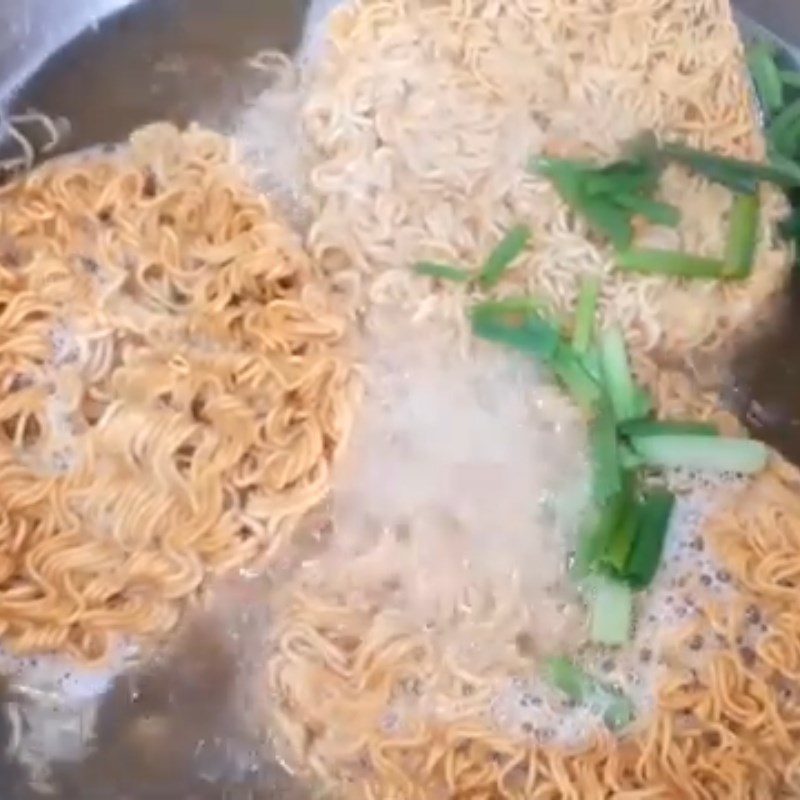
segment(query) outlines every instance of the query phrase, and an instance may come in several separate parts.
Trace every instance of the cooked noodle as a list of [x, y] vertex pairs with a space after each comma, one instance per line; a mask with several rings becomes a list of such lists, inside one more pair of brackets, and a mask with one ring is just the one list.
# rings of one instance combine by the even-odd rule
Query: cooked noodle
[[[501, 295], [526, 290], [552, 302], [562, 313], [573, 307], [581, 275], [602, 274], [604, 315], [623, 324], [636, 351], [666, 350], [684, 357], [689, 349], [714, 350], [779, 288], [788, 257], [774, 230], [783, 202], [778, 192], [765, 191], [762, 236], [753, 277], [745, 283], [693, 282], [615, 273], [613, 249], [587, 234], [586, 224], [566, 207], [549, 183], [525, 170], [529, 158], [543, 153], [606, 159], [618, 157], [623, 143], [644, 129], [743, 158], [763, 156], [764, 146], [727, 0], [572, 0], [458, 0], [434, 2], [407, 0], [360, 0], [333, 14], [324, 54], [311, 79], [305, 119], [316, 157], [311, 179], [316, 214], [309, 245], [346, 298], [404, 304], [422, 318], [437, 315], [461, 321], [464, 290], [431, 286], [431, 280], [414, 277], [409, 268], [421, 258], [476, 266], [507, 229], [522, 221], [533, 227], [533, 243], [499, 288]], [[679, 229], [639, 228], [638, 243], [721, 257], [732, 196], [726, 189], [671, 166], [662, 178], [662, 198], [681, 209]]]
[[16, 652], [64, 650], [85, 661], [103, 657], [112, 634], [162, 632], [174, 625], [183, 601], [202, 586], [206, 575], [274, 557], [294, 533], [302, 516], [326, 497], [331, 463], [349, 430], [354, 388], [351, 370], [340, 349], [345, 322], [329, 309], [315, 272], [295, 238], [271, 207], [244, 183], [225, 138], [194, 128], [182, 134], [166, 124], [138, 130], [124, 148], [111, 153], [90, 153], [48, 163], [1, 190], [0, 203], [0, 637]]
[[[761, 158], [764, 149], [741, 58], [741, 47], [726, 0], [442, 0], [359, 0], [333, 16], [325, 49], [310, 84], [305, 118], [318, 159], [311, 180], [316, 216], [308, 242], [333, 284], [367, 322], [392, 306], [463, 333], [464, 291], [412, 276], [409, 267], [421, 258], [475, 266], [509, 226], [524, 220], [534, 228], [533, 244], [500, 286], [500, 295], [530, 291], [564, 311], [572, 308], [581, 274], [603, 274], [605, 319], [622, 323], [636, 352], [638, 370], [657, 396], [660, 414], [718, 419], [725, 430], [738, 431], [738, 424], [718, 406], [716, 374], [699, 375], [704, 354], [714, 353], [775, 294], [784, 277], [788, 255], [773, 231], [783, 200], [765, 192], [765, 217], [754, 277], [738, 286], [616, 276], [611, 249], [591, 237], [545, 182], [523, 171], [528, 156], [542, 152], [612, 158], [625, 140], [644, 128], [729, 154]], [[514, 645], [520, 620], [537, 611], [506, 586], [485, 604], [454, 611], [447, 624], [477, 637], [473, 654], [455, 658], [438, 636], [396, 601], [392, 573], [403, 557], [378, 524], [364, 551], [343, 566], [328, 551], [306, 563], [275, 602], [279, 624], [267, 676], [275, 720], [294, 766], [309, 771], [337, 796], [391, 800], [450, 798], [589, 800], [596, 798], [789, 798], [800, 792], [800, 604], [800, 512], [797, 471], [775, 459], [767, 472], [741, 491], [709, 490], [714, 514], [698, 517], [682, 571], [668, 578], [681, 607], [663, 638], [652, 620], [640, 626], [655, 638], [646, 658], [658, 659], [656, 704], [619, 738], [589, 723], [584, 741], [557, 741], [540, 729], [513, 731], [498, 718], [498, 695], [537, 670], [537, 662]], [[677, 168], [668, 169], [662, 197], [682, 209], [679, 231], [640, 229], [638, 241], [710, 255], [722, 252], [730, 194]], [[699, 486], [695, 476], [674, 476], [688, 497]]]

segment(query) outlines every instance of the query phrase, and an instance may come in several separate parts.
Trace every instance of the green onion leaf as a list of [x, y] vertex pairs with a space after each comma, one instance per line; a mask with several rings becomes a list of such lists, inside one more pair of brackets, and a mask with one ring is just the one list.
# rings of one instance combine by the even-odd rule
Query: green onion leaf
[[675, 496], [665, 490], [654, 490], [646, 494], [640, 506], [638, 520], [639, 524], [636, 537], [625, 570], [625, 578], [631, 587], [638, 590], [644, 589], [652, 582], [661, 560], [665, 540], [675, 503]]
[[589, 603], [590, 601], [590, 637], [593, 642], [609, 646], [622, 646], [629, 640], [632, 626], [632, 618], [633, 596], [630, 587], [619, 581], [599, 576], [591, 581]]
[[620, 196], [635, 196], [641, 193], [652, 194], [657, 187], [661, 169], [653, 160], [639, 158], [619, 161], [603, 167], [588, 170], [583, 185], [585, 193], [590, 196], [603, 195], [616, 200]]
[[524, 295], [494, 300], [484, 301], [473, 306], [471, 313], [475, 316], [492, 317], [500, 317], [506, 319], [521, 315], [526, 316], [534, 314], [544, 318], [548, 310], [546, 304], [538, 298]]
[[633, 229], [630, 212], [601, 197], [585, 198], [576, 208], [587, 220], [592, 228], [598, 233], [609, 238], [616, 250], [625, 250], [630, 246], [633, 239]]
[[602, 398], [602, 391], [600, 386], [587, 369], [584, 359], [579, 356], [570, 345], [564, 342], [560, 342], [553, 355], [550, 364], [555, 374], [575, 403], [579, 405], [588, 413], [592, 413]]
[[425, 261], [415, 264], [413, 269], [417, 274], [437, 279], [463, 283], [467, 282], [473, 278], [472, 274], [466, 270], [438, 263]]
[[508, 311], [498, 312], [498, 304], [489, 304], [476, 305], [470, 312], [472, 331], [479, 338], [503, 344], [517, 350], [547, 361], [552, 359], [560, 343], [560, 335], [559, 330], [534, 312], [525, 313], [520, 320], [508, 320]]
[[672, 227], [676, 227], [680, 221], [680, 212], [676, 207], [669, 204], [636, 195], [623, 194], [615, 196], [615, 201], [623, 207], [645, 218], [654, 224]]
[[661, 421], [641, 419], [636, 419], [621, 423], [618, 428], [620, 435], [629, 438], [648, 436], [702, 435], [707, 436], [719, 436], [718, 427], [712, 423], [690, 421], [672, 420]]
[[759, 220], [760, 203], [758, 194], [750, 195], [736, 195], [732, 208], [724, 261], [726, 277], [743, 279], [749, 275], [752, 269], [757, 245]]
[[771, 164], [780, 169], [787, 175], [795, 175], [800, 184], [800, 164], [788, 157], [779, 153], [772, 148], [769, 148], [768, 155]]
[[636, 386], [634, 397], [634, 417], [637, 419], [644, 419], [652, 415], [655, 407], [653, 399], [648, 391], [644, 388], [640, 386]]
[[484, 264], [479, 274], [478, 279], [482, 287], [487, 289], [496, 285], [512, 262], [522, 253], [531, 236], [530, 228], [526, 225], [519, 225], [509, 230], [500, 242], [491, 253]]
[[633, 472], [626, 470], [619, 470], [619, 489], [602, 502], [595, 502], [583, 523], [571, 570], [574, 579], [580, 581], [599, 569], [601, 560], [617, 530], [631, 505], [635, 504], [636, 481]]
[[[797, 137], [800, 133], [800, 98], [785, 107], [775, 118], [768, 130], [769, 141], [774, 149], [780, 154], [789, 158], [796, 156], [800, 147], [800, 141]], [[796, 185], [790, 183], [790, 187]]]
[[779, 77], [784, 85], [793, 88], [800, 88], [800, 72], [794, 71], [787, 71], [779, 70]]
[[604, 551], [600, 558], [600, 564], [612, 574], [621, 578], [625, 576], [625, 569], [636, 539], [639, 525], [640, 508], [636, 498], [632, 496], [624, 513], [620, 518], [607, 543]]
[[590, 446], [592, 462], [594, 500], [602, 506], [622, 489], [621, 467], [616, 428], [616, 420], [610, 404], [607, 400], [599, 404], [598, 412], [590, 425]]
[[[755, 192], [759, 182], [768, 182], [784, 188], [792, 188], [800, 186], [800, 177], [793, 171], [788, 171], [777, 165], [758, 163], [712, 154], [677, 143], [670, 143], [663, 146], [662, 151], [665, 157], [688, 167], [712, 180], [727, 186], [734, 191], [747, 194]], [[773, 123], [773, 128], [781, 121], [780, 117]], [[794, 113], [800, 113], [799, 107]]]
[[754, 440], [729, 438], [705, 435], [677, 434], [665, 435], [633, 436], [630, 440], [631, 446], [648, 466], [662, 468], [683, 468], [704, 471], [727, 472], [750, 474], [759, 472], [766, 466], [768, 459], [768, 451], [765, 445]]
[[758, 95], [762, 103], [769, 112], [774, 112], [780, 109], [784, 103], [783, 83], [778, 68], [774, 59], [774, 49], [767, 43], [761, 42], [748, 50], [747, 61]]
[[628, 698], [595, 679], [564, 657], [555, 657], [544, 661], [543, 673], [546, 680], [573, 701], [587, 706], [601, 715], [606, 725], [612, 730], [618, 730], [630, 723], [634, 714], [633, 705]]
[[600, 354], [604, 383], [617, 421], [621, 422], [637, 417], [636, 396], [636, 385], [631, 370], [626, 346], [622, 330], [616, 326], [603, 332], [600, 343]]
[[588, 276], [582, 280], [580, 288], [572, 337], [572, 346], [576, 353], [585, 354], [591, 345], [594, 336], [595, 320], [600, 288], [600, 279], [596, 276]]
[[724, 277], [725, 264], [722, 260], [696, 256], [674, 251], [655, 249], [632, 249], [625, 252], [619, 253], [617, 257], [617, 265], [622, 271], [698, 279], [719, 279]]

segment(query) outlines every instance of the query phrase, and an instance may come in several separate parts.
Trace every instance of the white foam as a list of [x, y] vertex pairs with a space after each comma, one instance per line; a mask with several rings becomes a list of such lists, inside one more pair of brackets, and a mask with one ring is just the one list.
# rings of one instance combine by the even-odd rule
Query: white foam
[[[577, 662], [589, 673], [631, 699], [639, 725], [648, 718], [655, 707], [657, 687], [666, 668], [668, 648], [682, 629], [699, 615], [701, 602], [707, 598], [725, 599], [734, 590], [728, 576], [714, 557], [702, 534], [703, 525], [726, 498], [741, 485], [741, 480], [732, 476], [712, 477], [692, 477], [696, 488], [678, 499], [668, 535], [663, 562], [656, 579], [648, 591], [638, 598], [636, 609], [636, 629], [631, 643], [623, 649], [614, 650], [598, 647], [582, 647]], [[552, 742], [567, 747], [580, 747], [605, 726], [600, 713], [581, 706], [574, 706], [539, 677], [523, 680], [510, 680], [500, 685], [492, 709], [493, 722], [510, 735]], [[699, 668], [708, 660], [709, 652], [721, 645], [715, 636], [706, 634], [680, 651], [681, 664], [689, 668]], [[687, 476], [670, 476], [673, 482], [679, 479], [685, 489]]]

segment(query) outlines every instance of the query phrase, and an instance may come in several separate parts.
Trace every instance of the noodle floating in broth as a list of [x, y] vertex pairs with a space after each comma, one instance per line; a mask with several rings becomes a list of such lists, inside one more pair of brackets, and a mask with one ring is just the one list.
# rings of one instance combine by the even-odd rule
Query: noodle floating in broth
[[[669, 469], [658, 479], [676, 498], [660, 568], [635, 599], [635, 626], [615, 648], [598, 642], [585, 610], [592, 589], [576, 585], [570, 570], [593, 487], [587, 414], [554, 379], [545, 358], [523, 358], [472, 339], [467, 311], [488, 303], [533, 304], [560, 333], [589, 279], [599, 294], [600, 328], [621, 331], [633, 361], [632, 387], [651, 393], [659, 418], [711, 422], [725, 434], [742, 435], [717, 400], [720, 359], [736, 330], [769, 307], [785, 276], [789, 253], [775, 231], [785, 201], [764, 185], [757, 245], [747, 281], [723, 283], [623, 274], [609, 241], [528, 162], [542, 158], [607, 165], [641, 132], [758, 162], [766, 153], [726, 0], [624, 0], [612, 8], [595, 0], [356, 0], [334, 15], [307, 77], [295, 87], [283, 57], [266, 54], [256, 62], [276, 83], [236, 130], [252, 170], [272, 195], [297, 203], [298, 221], [310, 216], [307, 257], [284, 221], [247, 182], [227, 139], [196, 127], [149, 126], [116, 152], [82, 154], [37, 168], [0, 190], [0, 635], [14, 652], [64, 651], [85, 662], [104, 658], [116, 635], [166, 632], [209, 576], [245, 565], [273, 568], [271, 649], [264, 677], [271, 738], [292, 766], [338, 796], [360, 798], [649, 798], [788, 797], [800, 790], [800, 665], [798, 474], [775, 457], [757, 478]], [[719, 258], [738, 213], [730, 190], [679, 164], [669, 164], [648, 196], [666, 222], [630, 215], [634, 246]], [[360, 385], [344, 347], [348, 326], [364, 370], [365, 402], [355, 416]], [[278, 135], [300, 103], [307, 143]], [[297, 535], [318, 522], [323, 515], [318, 539]]]
[[16, 653], [63, 650], [84, 661], [103, 658], [112, 634], [164, 632], [175, 624], [182, 602], [202, 586], [205, 576], [273, 557], [294, 533], [301, 518], [327, 495], [332, 459], [348, 435], [356, 385], [341, 346], [345, 321], [330, 310], [315, 271], [292, 234], [266, 201], [246, 185], [226, 139], [197, 127], [181, 133], [167, 124], [136, 131], [129, 144], [111, 153], [93, 152], [50, 162], [5, 187], [0, 195], [0, 573], [0, 634]]
[[[734, 476], [670, 472], [666, 482], [678, 496], [661, 571], [637, 602], [635, 635], [621, 650], [599, 647], [587, 637], [585, 611], [551, 557], [574, 538], [558, 514], [585, 501], [585, 478], [573, 463], [556, 489], [538, 476], [529, 486], [528, 504], [550, 491], [556, 512], [547, 535], [531, 523], [535, 554], [503, 535], [512, 527], [442, 491], [434, 520], [418, 512], [403, 520], [388, 499], [352, 510], [351, 477], [333, 482], [334, 529], [328, 551], [307, 560], [276, 598], [278, 629], [266, 679], [292, 763], [311, 772], [337, 795], [373, 798], [649, 798], [788, 797], [797, 788], [798, 698], [791, 684], [798, 644], [796, 581], [798, 518], [791, 513], [795, 470], [775, 460], [750, 483]], [[608, 6], [591, 2], [415, 2], [360, 0], [335, 13], [308, 82], [305, 121], [312, 145], [310, 250], [361, 327], [363, 343], [379, 342], [386, 315], [402, 312], [411, 322], [394, 341], [449, 342], [452, 361], [441, 367], [449, 386], [459, 384], [475, 359], [492, 358], [468, 337], [468, 301], [527, 297], [542, 301], [559, 320], [573, 312], [584, 279], [600, 277], [602, 325], [620, 325], [630, 348], [637, 379], [652, 391], [659, 418], [713, 420], [726, 434], [742, 434], [717, 401], [722, 357], [734, 331], [764, 311], [783, 283], [789, 257], [775, 230], [785, 204], [778, 192], [762, 186], [758, 242], [750, 279], [733, 284], [620, 274], [613, 249], [561, 198], [546, 177], [525, 170], [531, 156], [610, 162], [643, 130], [725, 155], [759, 161], [766, 151], [728, 3], [646, 0]], [[440, 421], [397, 432], [390, 413], [408, 400], [381, 401], [382, 362], [367, 345], [367, 395], [362, 420], [383, 420], [381, 463], [400, 494], [433, 464], [438, 475], [458, 474], [464, 459], [424, 451], [439, 431], [487, 401], [484, 393], [428, 392], [420, 355], [405, 360], [406, 395], [436, 396]], [[679, 164], [668, 165], [654, 198], [679, 210], [676, 228], [635, 220], [634, 245], [720, 258], [736, 200], [730, 190]], [[599, 691], [630, 697], [635, 718], [615, 733], [597, 703], [576, 701], [547, 681], [553, 653], [568, 655]], [[531, 237], [494, 287], [479, 281], [474, 266], [520, 223], [530, 226]], [[495, 507], [502, 517], [520, 502], [512, 476], [521, 462], [551, 463], [558, 448], [543, 437], [507, 459], [508, 480], [496, 485]], [[535, 399], [558, 390], [546, 375], [528, 376], [530, 428], [553, 423]], [[348, 459], [359, 482], [376, 473], [369, 447], [356, 438]], [[517, 553], [499, 574], [492, 575], [495, 547]], [[482, 539], [483, 558], [464, 556], [469, 542]], [[494, 418], [494, 426], [516, 425], [506, 408]], [[418, 584], [425, 587], [427, 615], [420, 614]], [[464, 486], [465, 494], [480, 507], [480, 491]]]

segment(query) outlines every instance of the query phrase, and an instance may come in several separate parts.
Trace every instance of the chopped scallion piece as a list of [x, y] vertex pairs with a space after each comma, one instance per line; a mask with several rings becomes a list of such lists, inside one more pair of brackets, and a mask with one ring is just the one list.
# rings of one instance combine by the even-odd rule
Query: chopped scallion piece
[[414, 271], [420, 275], [442, 280], [465, 283], [472, 279], [472, 274], [466, 270], [438, 263], [425, 261], [417, 263], [414, 267]]
[[592, 458], [594, 498], [601, 506], [622, 489], [621, 473], [615, 415], [608, 401], [600, 403], [598, 411], [590, 426], [590, 446]]
[[629, 508], [635, 501], [635, 491], [636, 483], [632, 472], [623, 470], [619, 474], [619, 489], [603, 502], [594, 505], [584, 524], [579, 541], [572, 570], [573, 575], [576, 579], [581, 580], [597, 570], [611, 540]]
[[635, 436], [630, 439], [631, 446], [648, 466], [663, 468], [683, 468], [704, 471], [727, 472], [750, 474], [758, 472], [765, 467], [768, 459], [768, 450], [762, 443], [752, 440], [703, 435], [676, 434], [666, 435]]
[[666, 420], [662, 421], [637, 419], [624, 422], [619, 426], [619, 434], [628, 438], [640, 436], [681, 435], [696, 435], [717, 436], [719, 432], [715, 424], [703, 422]]
[[522, 319], [509, 321], [507, 311], [498, 312], [496, 304], [487, 304], [474, 307], [470, 314], [473, 333], [480, 338], [499, 343], [548, 361], [552, 359], [560, 343], [560, 335], [558, 329], [533, 312], [522, 315]]
[[718, 259], [696, 256], [674, 251], [654, 249], [632, 249], [625, 252], [619, 253], [617, 257], [617, 266], [624, 271], [651, 274], [657, 274], [688, 278], [718, 279], [723, 277], [725, 265], [723, 261]]
[[603, 333], [600, 343], [600, 354], [604, 383], [617, 421], [621, 422], [637, 417], [636, 398], [636, 385], [630, 367], [624, 336], [621, 329], [614, 326]]
[[626, 725], [632, 720], [634, 711], [629, 699], [589, 675], [564, 657], [555, 657], [547, 660], [544, 664], [544, 676], [551, 684], [574, 702], [589, 706], [591, 710], [596, 711], [611, 730], [618, 730]]
[[758, 238], [758, 232], [760, 203], [758, 194], [750, 195], [737, 195], [734, 200], [730, 219], [728, 236], [724, 261], [726, 277], [735, 278], [745, 278], [750, 274], [753, 265]]
[[769, 153], [769, 157], [770, 163], [779, 168], [788, 175], [788, 174], [792, 174], [796, 176], [799, 183], [800, 183], [800, 164], [788, 157], [770, 148]]
[[583, 213], [590, 225], [597, 233], [607, 236], [617, 250], [624, 250], [629, 247], [633, 239], [633, 229], [630, 212], [603, 198], [598, 197], [583, 200], [577, 210]]
[[[662, 151], [664, 156], [686, 166], [716, 182], [726, 185], [734, 191], [747, 194], [755, 191], [759, 182], [767, 182], [786, 188], [793, 188], [800, 185], [800, 177], [792, 171], [787, 171], [776, 165], [751, 162], [713, 154], [677, 143], [664, 144]], [[780, 121], [780, 117], [774, 122], [773, 127]], [[800, 113], [799, 107], [794, 113]]]
[[630, 587], [619, 581], [603, 577], [598, 577], [591, 581], [590, 592], [590, 638], [596, 643], [611, 646], [622, 646], [628, 641], [631, 633], [633, 597]]
[[485, 301], [474, 305], [471, 313], [475, 316], [484, 316], [501, 317], [505, 319], [519, 315], [525, 316], [534, 313], [544, 318], [547, 314], [547, 309], [545, 304], [537, 298], [529, 296], [514, 296], [502, 299]]
[[589, 276], [584, 278], [581, 284], [575, 316], [572, 338], [572, 346], [576, 353], [585, 355], [593, 341], [596, 312], [600, 289], [600, 279], [596, 276]]
[[779, 70], [779, 76], [783, 84], [786, 86], [794, 88], [800, 88], [800, 72], [784, 70]]
[[584, 191], [589, 195], [604, 195], [615, 199], [621, 196], [639, 196], [643, 193], [650, 194], [656, 189], [661, 170], [659, 165], [653, 159], [641, 158], [633, 158], [616, 162], [603, 167], [587, 169], [584, 184]]
[[760, 42], [748, 50], [747, 61], [758, 95], [762, 103], [769, 112], [778, 111], [784, 103], [783, 83], [774, 58], [774, 48], [764, 42]]
[[526, 225], [518, 225], [508, 231], [501, 241], [490, 254], [479, 273], [478, 280], [482, 287], [487, 289], [496, 285], [510, 265], [523, 251], [531, 235], [530, 228]]
[[654, 411], [654, 402], [649, 392], [644, 387], [636, 386], [635, 390], [634, 403], [635, 418], [642, 419], [649, 417]]
[[624, 513], [619, 520], [607, 543], [605, 550], [600, 559], [600, 563], [615, 576], [622, 578], [624, 577], [626, 565], [631, 554], [638, 532], [640, 511], [638, 502], [632, 497]]
[[665, 490], [654, 490], [645, 495], [639, 509], [637, 534], [625, 570], [625, 578], [631, 587], [638, 590], [644, 589], [652, 582], [660, 563], [666, 537], [675, 502], [675, 496]]
[[[769, 140], [773, 148], [782, 155], [791, 158], [797, 155], [800, 148], [798, 137], [800, 133], [800, 99], [797, 99], [783, 108], [769, 127], [768, 132]], [[790, 188], [797, 184], [789, 184]]]
[[618, 204], [643, 217], [654, 224], [672, 227], [677, 226], [680, 221], [680, 212], [676, 207], [669, 204], [637, 195], [623, 194], [615, 197]]
[[602, 393], [600, 386], [588, 371], [583, 360], [568, 343], [561, 342], [557, 348], [550, 363], [555, 374], [574, 401], [588, 413], [592, 412], [601, 399]]

